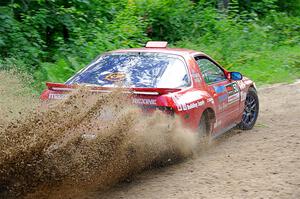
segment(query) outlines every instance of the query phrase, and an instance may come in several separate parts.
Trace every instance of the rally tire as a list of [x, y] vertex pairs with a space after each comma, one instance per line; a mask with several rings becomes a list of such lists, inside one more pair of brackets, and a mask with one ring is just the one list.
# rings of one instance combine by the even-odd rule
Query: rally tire
[[211, 137], [211, 123], [208, 116], [207, 112], [204, 112], [202, 115], [202, 116], [199, 123], [198, 130], [198, 136], [200, 141], [203, 142], [208, 143], [210, 141]]
[[254, 88], [250, 87], [247, 94], [245, 102], [245, 105], [243, 113], [241, 122], [238, 125], [239, 128], [243, 130], [249, 130], [253, 128], [255, 124], [258, 117], [259, 109], [259, 101], [256, 90]]

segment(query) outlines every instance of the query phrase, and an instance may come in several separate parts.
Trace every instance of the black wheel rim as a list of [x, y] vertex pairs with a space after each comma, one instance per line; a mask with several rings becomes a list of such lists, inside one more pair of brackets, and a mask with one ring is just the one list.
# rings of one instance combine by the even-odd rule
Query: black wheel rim
[[245, 102], [245, 108], [243, 114], [242, 120], [244, 124], [251, 126], [256, 119], [257, 115], [258, 106], [257, 103], [257, 99], [252, 95], [247, 95]]

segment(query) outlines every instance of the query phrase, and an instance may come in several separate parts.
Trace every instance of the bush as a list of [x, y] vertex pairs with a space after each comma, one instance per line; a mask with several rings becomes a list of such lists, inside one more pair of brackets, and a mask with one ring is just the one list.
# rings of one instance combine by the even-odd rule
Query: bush
[[49, 0], [29, 1], [15, 0], [13, 4], [9, 1], [1, 1], [0, 6], [0, 68], [14, 67], [33, 75], [40, 89], [45, 81], [54, 81], [63, 82], [72, 74], [82, 68], [102, 52], [121, 48], [140, 47], [144, 45], [147, 40], [167, 40], [171, 46], [185, 47], [206, 52], [230, 70], [240, 70], [261, 83], [269, 83], [288, 80], [299, 77], [299, 64], [298, 59], [300, 23], [299, 12], [299, 0], [293, 0], [286, 3], [281, 0], [267, 0], [259, 1], [233, 0], [228, 4], [221, 5], [222, 1], [208, 0], [159, 0], [72, 0], [68, 1], [58, 0]]

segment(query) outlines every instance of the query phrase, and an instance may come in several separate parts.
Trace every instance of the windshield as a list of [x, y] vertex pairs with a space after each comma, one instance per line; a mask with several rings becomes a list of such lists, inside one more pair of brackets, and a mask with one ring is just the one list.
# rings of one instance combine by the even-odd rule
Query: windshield
[[140, 53], [142, 52], [130, 53], [115, 53], [103, 55], [92, 63], [86, 68], [78, 73], [65, 83], [70, 84], [87, 84], [98, 85], [106, 87], [114, 87], [120, 84], [129, 87], [140, 87], [163, 88], [171, 88], [186, 87], [190, 85], [189, 77], [188, 75], [186, 66], [183, 60], [180, 56], [161, 53]]

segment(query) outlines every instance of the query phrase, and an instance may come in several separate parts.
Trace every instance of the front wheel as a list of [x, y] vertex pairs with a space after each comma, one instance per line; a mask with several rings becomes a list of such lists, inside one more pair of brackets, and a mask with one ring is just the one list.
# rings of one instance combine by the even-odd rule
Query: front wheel
[[258, 116], [259, 110], [259, 102], [256, 90], [253, 88], [249, 88], [246, 98], [245, 103], [244, 111], [242, 117], [242, 119], [238, 126], [240, 129], [244, 130], [248, 130], [252, 129], [256, 122]]

